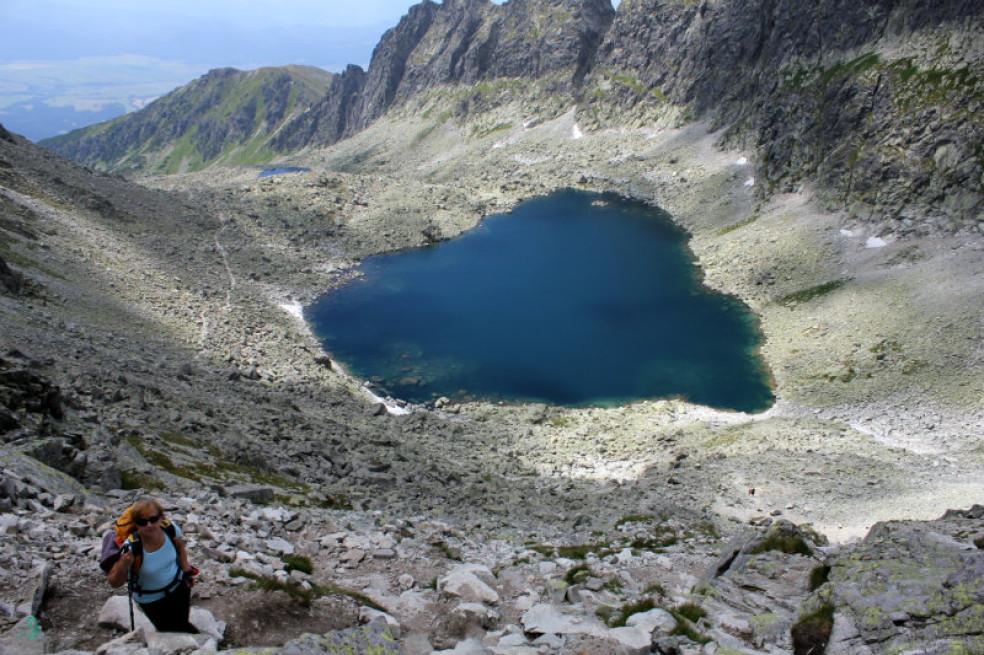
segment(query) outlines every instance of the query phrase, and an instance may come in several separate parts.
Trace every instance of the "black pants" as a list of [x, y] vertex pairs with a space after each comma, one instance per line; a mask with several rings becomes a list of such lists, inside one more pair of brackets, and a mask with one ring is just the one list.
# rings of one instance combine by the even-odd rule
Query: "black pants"
[[190, 606], [190, 588], [182, 581], [177, 584], [177, 588], [160, 600], [145, 604], [140, 604], [141, 609], [158, 630], [162, 632], [176, 632], [195, 633], [199, 631], [189, 622]]

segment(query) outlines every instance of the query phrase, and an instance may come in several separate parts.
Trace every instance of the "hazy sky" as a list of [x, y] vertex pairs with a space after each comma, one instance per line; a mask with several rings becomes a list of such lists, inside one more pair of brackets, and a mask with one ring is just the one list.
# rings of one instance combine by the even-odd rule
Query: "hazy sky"
[[[304, 63], [337, 69], [348, 63], [367, 64], [369, 55], [382, 32], [395, 25], [417, 0], [148, 0], [0, 0], [0, 64], [26, 60], [68, 60], [91, 56], [141, 55], [168, 60], [238, 66]], [[365, 53], [360, 61], [339, 61], [332, 51], [353, 52], [360, 47]]]

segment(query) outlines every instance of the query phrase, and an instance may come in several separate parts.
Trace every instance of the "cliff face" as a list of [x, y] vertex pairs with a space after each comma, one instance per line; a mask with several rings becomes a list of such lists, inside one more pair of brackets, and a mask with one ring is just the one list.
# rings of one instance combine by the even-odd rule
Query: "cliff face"
[[506, 78], [538, 80], [549, 76], [552, 89], [569, 94], [580, 84], [599, 45], [615, 14], [608, 0], [512, 0], [500, 6], [486, 0], [449, 0], [440, 5], [427, 0], [413, 7], [397, 26], [385, 33], [373, 53], [368, 72], [350, 66], [337, 85], [344, 98], [352, 98], [352, 102], [339, 102], [333, 86], [328, 95], [292, 124], [287, 126], [274, 145], [284, 152], [308, 145], [326, 146], [362, 130], [394, 106], [427, 91], [449, 85], [473, 85], [482, 81]]
[[113, 171], [142, 170], [152, 172], [171, 173], [187, 169], [196, 170], [214, 163], [248, 163], [270, 157], [266, 142], [279, 128], [323, 95], [332, 75], [317, 68], [291, 66], [246, 72], [229, 68], [216, 70], [150, 104], [144, 110], [41, 142], [47, 148], [81, 163]]
[[882, 0], [837, 0], [820, 3], [801, 3], [790, 0], [684, 3], [649, 0], [625, 0], [601, 47], [582, 99], [608, 81], [604, 102], [623, 108], [668, 103], [687, 106], [692, 114], [729, 128], [729, 141], [758, 150], [760, 173], [766, 191], [791, 189], [813, 180], [833, 207], [848, 206], [860, 220], [880, 222], [890, 232], [978, 228], [984, 209], [984, 158], [979, 144], [984, 133], [984, 90], [983, 5], [966, 0], [889, 2]]

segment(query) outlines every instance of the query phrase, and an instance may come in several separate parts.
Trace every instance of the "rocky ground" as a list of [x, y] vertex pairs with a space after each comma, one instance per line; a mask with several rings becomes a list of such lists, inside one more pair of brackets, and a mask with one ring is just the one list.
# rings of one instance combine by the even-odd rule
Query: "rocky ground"
[[[401, 624], [405, 652], [407, 634], [425, 634], [434, 648], [450, 648], [470, 634], [497, 645], [557, 652], [614, 652], [608, 624], [575, 633], [531, 630], [538, 602], [579, 607], [575, 625], [594, 624], [597, 606], [635, 602], [647, 595], [663, 611], [685, 603], [730, 536], [749, 525], [789, 518], [843, 544], [864, 536], [878, 520], [931, 519], [984, 498], [983, 375], [984, 242], [977, 231], [901, 233], [817, 206], [809, 189], [766, 198], [747, 153], [719, 149], [704, 126], [667, 116], [637, 117], [622, 130], [584, 131], [572, 112], [503, 104], [473, 125], [429, 117], [441, 113], [408, 110], [329, 150], [309, 151], [284, 164], [310, 167], [311, 172], [259, 179], [246, 168], [142, 181], [144, 187], [74, 168], [13, 138], [1, 140], [2, 257], [9, 266], [0, 300], [4, 459], [5, 532], [36, 548], [7, 573], [36, 569], [34, 559], [71, 562], [53, 573], [44, 634], [58, 648], [93, 649], [110, 635], [69, 599], [109, 595], [90, 561], [98, 529], [125, 500], [104, 494], [120, 487], [168, 494], [169, 506], [182, 522], [203, 524], [196, 540], [213, 571], [200, 584], [201, 603], [229, 625], [230, 646], [282, 643], [298, 631], [352, 627], [363, 603], [342, 592], [298, 610], [227, 575], [238, 550], [256, 556], [265, 576], [281, 554], [251, 539], [282, 537], [314, 560], [314, 584], [337, 584], [371, 597]], [[419, 408], [376, 397], [323, 352], [298, 315], [304, 303], [353, 273], [360, 257], [450, 238], [524, 198], [563, 187], [616, 191], [660, 205], [692, 234], [691, 247], [711, 286], [742, 298], [761, 318], [763, 357], [775, 378], [777, 405], [760, 416], [721, 412], [675, 400], [652, 400], [612, 409], [446, 402]], [[711, 642], [718, 648], [792, 649], [788, 628], [810, 591], [801, 585], [772, 634], [751, 625], [764, 610], [750, 602], [730, 631], [720, 611], [698, 628], [726, 630]], [[460, 563], [486, 566], [474, 575], [500, 596], [464, 610], [441, 583]], [[539, 548], [589, 544], [587, 601], [553, 589], [577, 561]], [[235, 499], [244, 484], [271, 490], [253, 506]], [[826, 557], [815, 550], [794, 567], [800, 580]], [[288, 521], [247, 518], [263, 509], [292, 513]], [[972, 546], [979, 518], [951, 541]], [[547, 643], [525, 644], [535, 634], [578, 634]], [[48, 514], [60, 493], [77, 509]], [[658, 642], [674, 629], [653, 627]], [[669, 530], [677, 542], [655, 544]], [[649, 546], [624, 553], [639, 538]]]

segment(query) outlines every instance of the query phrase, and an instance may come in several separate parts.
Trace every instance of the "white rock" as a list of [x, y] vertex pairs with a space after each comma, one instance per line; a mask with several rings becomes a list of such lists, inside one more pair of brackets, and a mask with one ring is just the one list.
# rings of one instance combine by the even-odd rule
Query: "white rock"
[[510, 633], [512, 634], [507, 634], [500, 638], [496, 645], [498, 649], [507, 648], [511, 648], [528, 645], [529, 643], [526, 637], [521, 633]]
[[644, 612], [630, 615], [626, 621], [626, 626], [636, 628], [650, 635], [657, 630], [667, 633], [673, 630], [676, 626], [676, 621], [670, 613], [662, 609], [657, 608]]
[[486, 646], [476, 639], [471, 638], [457, 643], [454, 649], [434, 651], [434, 655], [494, 655]]
[[[104, 604], [100, 610], [97, 619], [97, 624], [104, 627], [114, 628], [125, 631], [130, 631], [130, 605], [128, 597], [124, 595], [112, 595]], [[152, 632], [156, 630], [151, 622], [143, 613], [135, 601], [133, 607], [134, 624], [136, 629], [142, 629], [146, 632]]]
[[651, 634], [639, 629], [635, 627], [618, 627], [610, 630], [608, 636], [618, 643], [614, 651], [618, 655], [642, 655], [649, 653], [652, 645]]
[[147, 634], [146, 638], [148, 650], [160, 652], [163, 655], [170, 655], [198, 649], [199, 644], [191, 634], [170, 632], [157, 632]]
[[522, 620], [525, 632], [537, 634], [584, 634], [602, 637], [608, 632], [608, 628], [595, 617], [571, 608], [547, 604], [537, 604], [523, 615]]
[[198, 629], [200, 633], [214, 637], [221, 642], [224, 637], [224, 632], [226, 628], [226, 622], [217, 620], [210, 611], [200, 607], [194, 606], [190, 609], [189, 622]]
[[492, 604], [500, 602], [498, 593], [487, 584], [481, 580], [472, 572], [460, 567], [451, 572], [439, 582], [439, 590], [446, 595], [458, 597], [467, 602], [479, 602]]
[[279, 555], [287, 555], [294, 554], [295, 548], [291, 543], [280, 537], [274, 537], [274, 538], [266, 540], [264, 544], [267, 553]]

